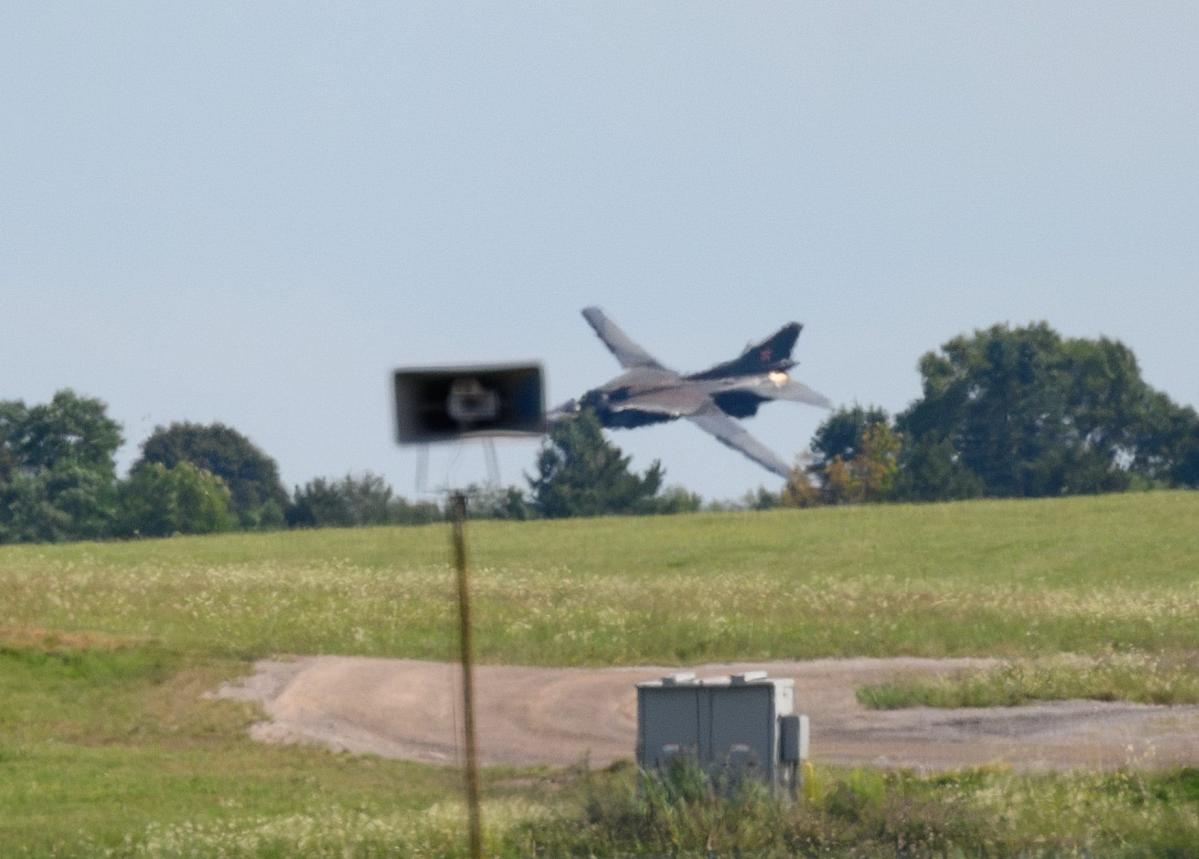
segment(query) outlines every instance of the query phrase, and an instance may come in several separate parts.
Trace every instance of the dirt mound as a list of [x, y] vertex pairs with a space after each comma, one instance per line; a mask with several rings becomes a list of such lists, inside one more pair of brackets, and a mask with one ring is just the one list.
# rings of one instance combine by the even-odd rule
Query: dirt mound
[[[992, 664], [989, 660], [898, 658], [702, 665], [692, 669], [701, 677], [758, 669], [795, 680], [797, 709], [811, 717], [811, 753], [816, 762], [941, 769], [1001, 761], [1022, 769], [1152, 767], [1199, 763], [1199, 707], [1166, 707], [1114, 702], [1066, 701], [1011, 708], [866, 711], [854, 697], [856, 687], [914, 673], [934, 674]], [[251, 728], [254, 738], [272, 742], [311, 742], [335, 749], [429, 762], [453, 763], [459, 760], [461, 721], [457, 666], [423, 661], [324, 656], [284, 661], [260, 661], [253, 676], [221, 688], [219, 696], [260, 702], [271, 719]], [[587, 757], [596, 766], [633, 757], [636, 728], [635, 683], [681, 669], [677, 667], [561, 668], [481, 666], [476, 669], [479, 748], [484, 763], [568, 765]]]

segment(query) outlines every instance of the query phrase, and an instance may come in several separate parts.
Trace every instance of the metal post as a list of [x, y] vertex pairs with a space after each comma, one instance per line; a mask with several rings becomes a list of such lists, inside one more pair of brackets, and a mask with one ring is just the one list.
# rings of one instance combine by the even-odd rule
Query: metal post
[[450, 497], [453, 548], [457, 582], [460, 626], [460, 654], [464, 711], [465, 757], [465, 778], [469, 819], [470, 859], [482, 859], [482, 843], [476, 737], [474, 718], [472, 660], [472, 636], [468, 587], [465, 539], [466, 495], [455, 491]]

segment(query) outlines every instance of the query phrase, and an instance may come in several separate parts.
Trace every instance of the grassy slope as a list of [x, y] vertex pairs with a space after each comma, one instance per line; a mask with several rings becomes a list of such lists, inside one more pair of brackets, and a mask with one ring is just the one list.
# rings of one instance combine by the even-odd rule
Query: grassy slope
[[[1157, 493], [1046, 501], [1015, 501], [514, 524], [480, 523], [471, 526], [479, 649], [484, 660], [535, 663], [595, 664], [842, 655], [1041, 655], [1134, 648], [1150, 651], [1199, 648], [1199, 576], [1199, 493]], [[225, 656], [328, 652], [442, 658], [452, 653], [452, 595], [446, 529], [430, 526], [0, 549], [0, 628], [44, 627], [146, 637], [174, 650]]]
[[[436, 811], [458, 785], [452, 771], [293, 748], [258, 747], [243, 736], [252, 712], [242, 705], [199, 698], [221, 679], [247, 669], [247, 657], [278, 652], [345, 652], [446, 658], [452, 651], [452, 597], [444, 527], [253, 535], [124, 543], [0, 548], [0, 855], [56, 853], [84, 855], [132, 841], [162, 853], [203, 835], [214, 851], [243, 843], [287, 856], [310, 830], [336, 848], [368, 831], [381, 844], [426, 844], [430, 856], [454, 842], [458, 821]], [[1134, 648], [1153, 653], [1198, 649], [1199, 494], [1166, 493], [1082, 499], [540, 523], [472, 525], [480, 645], [487, 659], [536, 663], [595, 663], [876, 653], [1043, 655]], [[504, 773], [492, 772], [492, 798], [525, 792], [543, 801], [542, 788], [500, 788]], [[1190, 832], [1198, 832], [1194, 800], [1183, 806]], [[1178, 814], [1173, 800], [1160, 813]]]

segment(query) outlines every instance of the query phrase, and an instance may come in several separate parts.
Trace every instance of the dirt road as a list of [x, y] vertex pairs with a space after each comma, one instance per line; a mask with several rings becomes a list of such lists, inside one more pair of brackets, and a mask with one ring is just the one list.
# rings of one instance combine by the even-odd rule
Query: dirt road
[[[1182, 764], [1199, 765], [1199, 706], [1164, 707], [1114, 702], [1064, 701], [1015, 708], [872, 711], [860, 707], [853, 694], [858, 686], [913, 673], [939, 673], [990, 663], [986, 660], [899, 658], [704, 665], [691, 668], [701, 677], [761, 669], [773, 676], [795, 678], [797, 710], [811, 716], [811, 755], [816, 762], [939, 769], [1001, 761], [1022, 769], [1158, 767]], [[461, 717], [456, 665], [421, 661], [325, 656], [257, 663], [254, 675], [220, 689], [219, 696], [260, 702], [270, 719], [252, 727], [253, 737], [268, 742], [311, 742], [335, 749], [429, 762], [452, 763], [458, 761]], [[569, 765], [587, 758], [596, 766], [633, 757], [636, 728], [635, 683], [681, 669], [652, 667], [590, 669], [483, 666], [477, 667], [479, 749], [484, 763]]]

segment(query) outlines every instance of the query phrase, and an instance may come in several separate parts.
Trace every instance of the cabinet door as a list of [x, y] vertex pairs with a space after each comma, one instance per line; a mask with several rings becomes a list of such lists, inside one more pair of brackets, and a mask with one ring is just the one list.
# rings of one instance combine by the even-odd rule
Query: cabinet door
[[764, 684], [708, 689], [710, 712], [703, 721], [708, 722], [708, 730], [704, 732], [709, 739], [708, 749], [701, 749], [701, 753], [717, 772], [725, 771], [732, 780], [751, 774], [772, 779], [774, 771], [773, 686]]
[[700, 743], [698, 709], [698, 688], [655, 688], [639, 690], [639, 763], [647, 769], [668, 766], [671, 759], [680, 754], [698, 757]]

